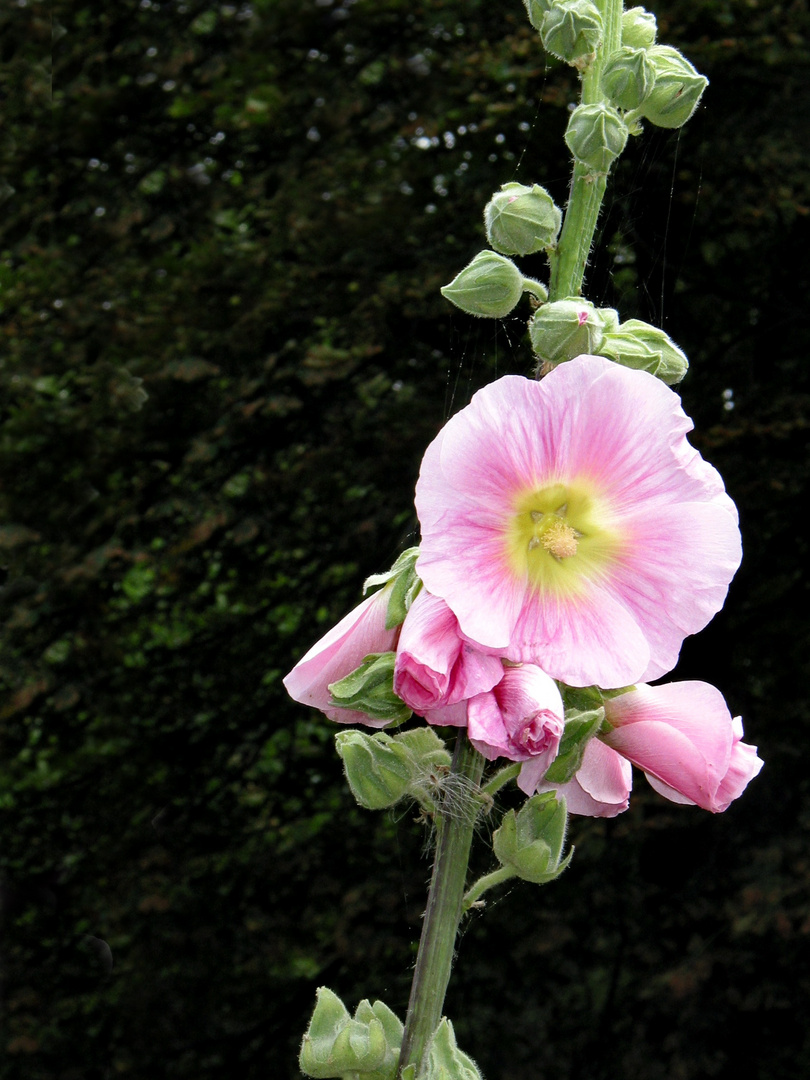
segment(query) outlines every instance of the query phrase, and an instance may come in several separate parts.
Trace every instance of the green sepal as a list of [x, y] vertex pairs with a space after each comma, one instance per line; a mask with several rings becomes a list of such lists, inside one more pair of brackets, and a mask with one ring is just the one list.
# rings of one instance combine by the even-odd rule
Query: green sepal
[[621, 45], [635, 48], [648, 48], [654, 44], [657, 36], [657, 24], [655, 15], [641, 7], [634, 7], [623, 11], [621, 25]]
[[574, 849], [561, 861], [567, 822], [566, 802], [552, 791], [540, 793], [527, 800], [518, 812], [511, 810], [505, 815], [499, 828], [493, 835], [493, 851], [501, 865], [514, 871], [515, 875], [532, 883], [543, 884], [555, 879], [568, 866]]
[[535, 313], [529, 323], [529, 331], [532, 348], [539, 359], [545, 363], [554, 365], [571, 359], [579, 355], [599, 353], [606, 330], [618, 327], [618, 314], [612, 309], [597, 309], [591, 302], [575, 297], [569, 297], [541, 305]]
[[462, 310], [475, 316], [502, 318], [509, 314], [520, 300], [524, 290], [522, 274], [515, 264], [505, 257], [491, 251], [482, 251], [456, 276], [450, 284], [441, 288], [442, 295]]
[[601, 88], [612, 104], [619, 109], [630, 110], [639, 108], [653, 88], [655, 81], [654, 67], [645, 50], [624, 46], [615, 52], [606, 63], [601, 76]]
[[544, 17], [552, 5], [553, 0], [523, 0], [531, 25], [539, 32], [541, 28]]
[[362, 712], [373, 719], [395, 724], [402, 723], [411, 716], [412, 710], [393, 692], [393, 676], [396, 653], [392, 651], [367, 655], [356, 669], [342, 679], [328, 685], [334, 706]]
[[431, 794], [430, 778], [449, 768], [451, 757], [440, 737], [428, 726], [391, 736], [379, 731], [373, 735], [354, 729], [339, 732], [335, 737], [337, 751], [343, 762], [348, 783], [357, 803], [366, 808], [376, 810], [393, 806], [403, 798], [412, 797], [426, 810], [433, 811], [436, 806]]
[[356, 1080], [361, 1077], [365, 1080], [395, 1080], [404, 1026], [391, 1010], [379, 1000], [372, 1005], [368, 1000], [363, 1000], [358, 1006], [352, 1018], [339, 998], [325, 986], [317, 990], [316, 1006], [301, 1047], [299, 1065], [303, 1073], [318, 1080]]
[[655, 84], [638, 111], [641, 116], [658, 126], [670, 129], [679, 128], [692, 116], [708, 83], [708, 79], [698, 73], [691, 63], [677, 50], [669, 46], [655, 45], [647, 51], [655, 73]]
[[545, 14], [540, 30], [542, 42], [548, 52], [570, 64], [580, 67], [589, 62], [601, 43], [603, 35], [603, 21], [599, 10], [591, 0], [556, 0]]
[[631, 319], [620, 324], [616, 330], [606, 334], [600, 348], [601, 353], [623, 366], [647, 371], [659, 378], [669, 386], [683, 380], [689, 366], [687, 357], [665, 332], [659, 328], [638, 319]]
[[603, 725], [605, 716], [604, 707], [600, 707], [584, 711], [570, 712], [566, 708], [566, 721], [557, 756], [547, 771], [544, 778], [545, 783], [560, 785], [569, 782], [580, 768], [587, 743], [599, 732]]
[[617, 110], [603, 102], [581, 105], [572, 112], [564, 137], [565, 141], [575, 160], [597, 175], [606, 175], [612, 163], [624, 150], [629, 134], [628, 127]]
[[422, 584], [415, 571], [415, 564], [419, 554], [419, 547], [413, 547], [403, 551], [389, 571], [366, 578], [363, 588], [364, 595], [371, 589], [377, 586], [390, 586], [390, 591], [386, 615], [385, 629], [391, 630], [403, 622], [412, 603], [421, 588]]
[[[419, 1074], [419, 1080], [484, 1080], [472, 1058], [458, 1048], [452, 1024], [447, 1018], [442, 1018], [429, 1044], [422, 1068]], [[406, 1075], [403, 1071], [403, 1080]]]
[[501, 186], [501, 190], [493, 195], [485, 208], [484, 219], [488, 242], [497, 251], [506, 255], [524, 255], [547, 249], [556, 242], [562, 222], [562, 213], [546, 190], [538, 184], [528, 186], [513, 181]]

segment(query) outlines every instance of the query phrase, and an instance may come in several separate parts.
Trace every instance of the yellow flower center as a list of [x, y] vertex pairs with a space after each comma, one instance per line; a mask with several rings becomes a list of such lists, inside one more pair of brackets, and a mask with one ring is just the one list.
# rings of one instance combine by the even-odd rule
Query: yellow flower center
[[553, 484], [546, 487], [521, 493], [515, 500], [513, 513], [509, 520], [505, 535], [507, 560], [516, 576], [525, 577], [534, 589], [569, 594], [579, 592], [585, 580], [603, 571], [616, 554], [619, 540], [618, 532], [611, 522], [611, 515], [586, 482], [579, 481], [569, 484]]

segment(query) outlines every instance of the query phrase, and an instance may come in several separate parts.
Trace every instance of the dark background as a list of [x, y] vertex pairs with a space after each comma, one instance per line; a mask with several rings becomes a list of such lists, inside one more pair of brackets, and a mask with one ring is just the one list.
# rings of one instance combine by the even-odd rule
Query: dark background
[[[114, 4], [20, 2], [0, 8], [0, 369], [2, 428], [0, 807], [2, 907], [0, 1075], [6, 1080], [290, 1078], [318, 984], [327, 984], [350, 1004], [378, 996], [403, 1016], [429, 869], [423, 830], [410, 811], [373, 815], [354, 806], [342, 779], [329, 721], [287, 700], [279, 678], [359, 597], [360, 584], [417, 539], [412, 490], [425, 445], [477, 387], [505, 373], [532, 371], [524, 330], [529, 304], [504, 322], [468, 319], [437, 292], [483, 245], [482, 206], [504, 181], [543, 182], [563, 204], [569, 168], [561, 137], [577, 88], [572, 70], [545, 59], [519, 0], [251, 0], [250, 4], [119, 0]], [[718, 684], [767, 767], [723, 816], [666, 803], [639, 776], [630, 811], [612, 821], [572, 820], [573, 866], [550, 888], [515, 885], [467, 923], [446, 1011], [488, 1080], [757, 1078], [791, 1080], [808, 1076], [809, 795], [808, 790], [806, 504], [807, 471], [810, 28], [805, 1], [671, 0], [654, 4], [662, 41], [679, 46], [712, 81], [699, 112], [681, 132], [649, 131], [631, 144], [612, 176], [587, 296], [664, 327], [693, 360], [682, 393], [700, 451], [721, 470], [740, 510], [746, 557], [721, 615], [684, 649], [676, 675]]]

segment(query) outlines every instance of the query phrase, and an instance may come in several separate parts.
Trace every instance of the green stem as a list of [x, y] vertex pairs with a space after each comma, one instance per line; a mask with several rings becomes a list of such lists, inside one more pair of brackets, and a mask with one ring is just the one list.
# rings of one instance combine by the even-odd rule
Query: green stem
[[486, 796], [493, 796], [511, 779], [515, 778], [519, 775], [522, 763], [518, 762], [504, 766], [499, 770], [492, 777], [482, 789], [482, 793]]
[[[594, 177], [585, 165], [575, 164], [569, 199], [555, 257], [551, 262], [550, 301], [580, 295], [586, 266], [589, 258], [607, 180], [606, 176]], [[621, 45], [621, 28], [622, 0], [595, 0], [603, 18], [604, 37], [595, 59], [582, 78], [581, 104], [594, 104], [604, 100], [600, 87], [601, 73], [606, 60]]]
[[414, 1064], [418, 1073], [427, 1045], [440, 1021], [452, 966], [457, 931], [462, 914], [462, 901], [475, 822], [480, 808], [478, 788], [486, 761], [469, 742], [465, 729], [459, 729], [450, 775], [463, 778], [466, 783], [460, 788], [464, 801], [457, 800], [455, 787], [451, 787], [452, 799], [446, 801], [437, 815], [437, 849], [412, 986], [401, 1050], [398, 1077], [407, 1065]]
[[468, 890], [463, 899], [463, 908], [465, 912], [489, 889], [516, 876], [515, 871], [509, 867], [503, 866], [496, 870], [483, 876]]

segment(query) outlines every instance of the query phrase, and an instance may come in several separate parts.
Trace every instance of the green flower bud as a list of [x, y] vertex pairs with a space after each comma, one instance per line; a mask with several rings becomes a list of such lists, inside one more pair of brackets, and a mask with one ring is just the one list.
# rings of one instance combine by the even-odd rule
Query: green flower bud
[[557, 785], [569, 782], [581, 766], [586, 746], [602, 727], [605, 716], [604, 707], [594, 709], [566, 713], [566, 721], [557, 756], [547, 771], [544, 780], [549, 783]]
[[680, 382], [688, 370], [688, 358], [663, 330], [640, 320], [631, 319], [619, 326], [617, 330], [606, 334], [600, 349], [601, 353], [623, 366], [648, 371], [669, 385]]
[[580, 105], [572, 112], [565, 135], [565, 141], [577, 162], [581, 163], [597, 174], [605, 174], [614, 160], [624, 149], [628, 136], [628, 129], [617, 110], [603, 103], [597, 103], [592, 105]]
[[381, 1002], [375, 1002], [373, 1006], [366, 1000], [361, 1002], [352, 1018], [339, 998], [324, 986], [317, 990], [316, 1006], [300, 1051], [299, 1064], [303, 1073], [318, 1080], [330, 1080], [351, 1074], [361, 1076], [368, 1080], [394, 1080], [396, 1072], [403, 1031], [403, 1026], [392, 1012]]
[[396, 654], [392, 651], [367, 655], [356, 669], [339, 681], [329, 684], [328, 688], [335, 706], [363, 712], [371, 718], [389, 723], [401, 723], [410, 717], [411, 711], [393, 691], [393, 673]]
[[430, 727], [424, 727], [401, 733], [392, 737], [381, 731], [372, 735], [353, 729], [340, 732], [335, 737], [337, 751], [342, 760], [350, 788], [358, 803], [367, 809], [383, 809], [393, 805], [405, 797], [414, 797], [428, 812], [436, 809], [434, 795], [435, 785], [431, 786], [430, 780], [449, 768], [451, 759], [443, 741]]
[[693, 114], [709, 80], [698, 73], [688, 60], [677, 50], [668, 46], [654, 46], [648, 50], [648, 56], [653, 65], [655, 74], [655, 85], [641, 106], [639, 114], [656, 125], [666, 128], [677, 128], [683, 125]]
[[561, 226], [562, 214], [547, 191], [539, 185], [528, 186], [513, 182], [502, 185], [500, 192], [493, 196], [485, 208], [484, 217], [487, 236], [490, 245], [501, 253], [526, 255], [547, 248], [555, 243]]
[[542, 42], [546, 50], [553, 55], [580, 68], [587, 65], [600, 44], [603, 36], [603, 22], [599, 10], [591, 0], [558, 0], [550, 7], [543, 20], [540, 30]]
[[482, 251], [446, 286], [441, 289], [442, 295], [464, 311], [473, 315], [495, 318], [502, 318], [509, 314], [520, 300], [523, 290], [523, 277], [515, 264], [501, 255], [488, 251]]
[[419, 1080], [482, 1080], [482, 1076], [475, 1063], [468, 1055], [459, 1050], [451, 1021], [444, 1017], [437, 1028], [428, 1047], [424, 1065], [419, 1075]]
[[552, 5], [553, 0], [523, 0], [525, 6], [531, 23], [534, 28], [540, 31], [543, 19], [546, 13]]
[[415, 571], [415, 565], [419, 552], [419, 547], [411, 547], [402, 553], [389, 571], [368, 577], [364, 582], [363, 591], [364, 595], [371, 589], [379, 585], [385, 586], [393, 582], [387, 607], [385, 629], [389, 631], [402, 623], [422, 584]]
[[655, 80], [654, 66], [648, 57], [645, 49], [623, 47], [613, 54], [605, 66], [601, 78], [602, 89], [613, 105], [620, 109], [629, 110], [638, 109], [653, 88]]
[[657, 32], [657, 25], [655, 15], [641, 7], [633, 7], [623, 12], [621, 27], [621, 45], [636, 48], [647, 48], [655, 43]]
[[501, 826], [493, 835], [493, 850], [499, 862], [524, 880], [540, 884], [546, 883], [557, 877], [569, 864], [572, 852], [565, 859], [561, 860], [567, 821], [565, 798], [557, 799], [554, 792], [545, 792], [536, 795], [526, 801], [518, 813], [511, 809], [504, 817]]
[[335, 739], [337, 751], [343, 762], [348, 783], [357, 803], [368, 809], [377, 810], [392, 806], [406, 795], [411, 781], [411, 772], [407, 758], [397, 751], [390, 737], [380, 738], [384, 733], [372, 736], [355, 729], [337, 733]]
[[599, 353], [604, 334], [605, 320], [611, 326], [619, 321], [611, 309], [604, 309], [605, 315], [591, 303], [582, 299], [568, 298], [543, 305], [537, 309], [529, 324], [529, 331], [533, 350], [541, 361], [553, 365], [569, 360], [578, 355]]

